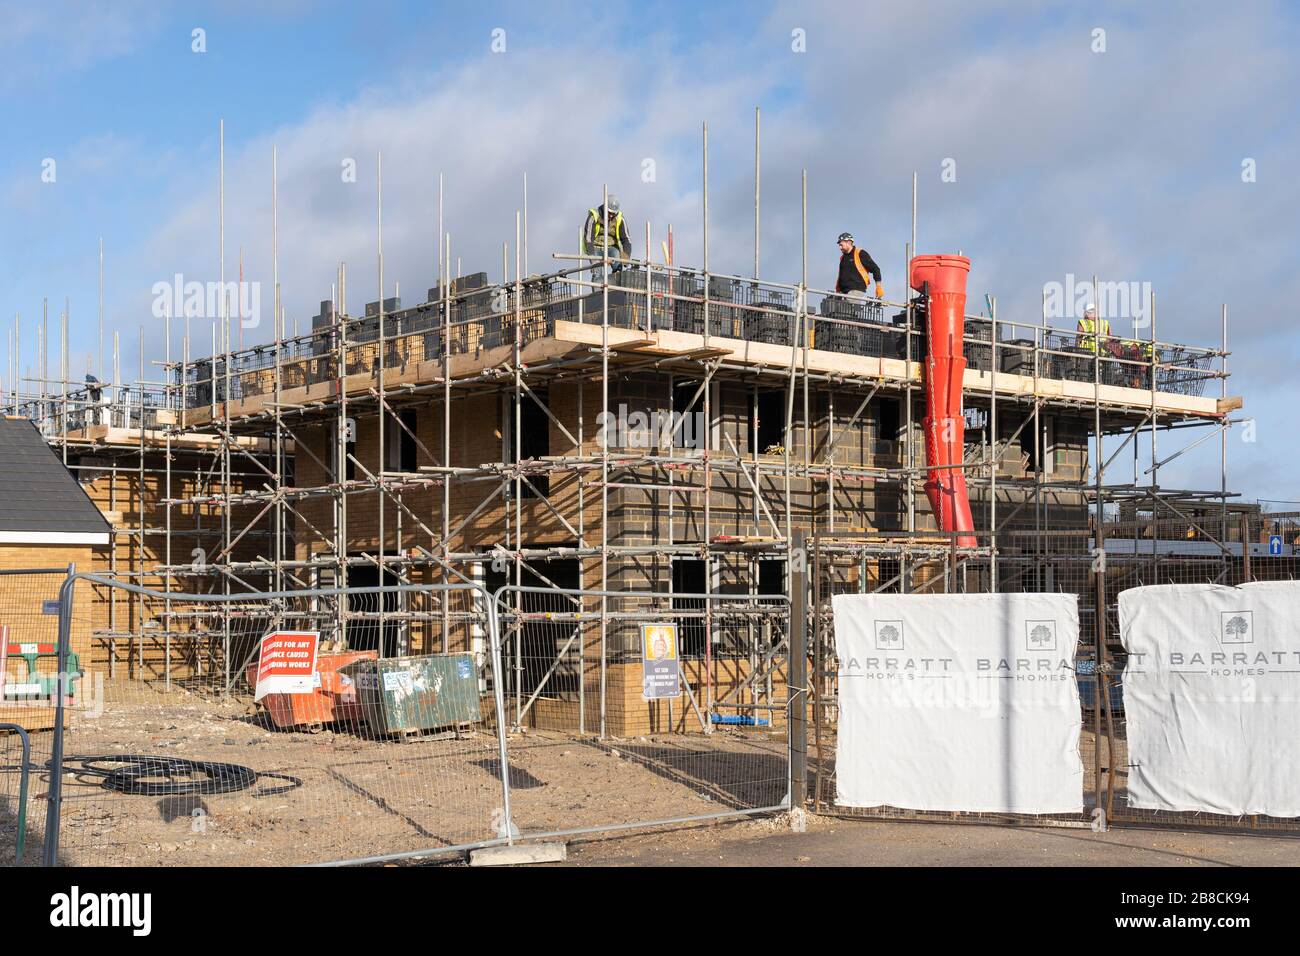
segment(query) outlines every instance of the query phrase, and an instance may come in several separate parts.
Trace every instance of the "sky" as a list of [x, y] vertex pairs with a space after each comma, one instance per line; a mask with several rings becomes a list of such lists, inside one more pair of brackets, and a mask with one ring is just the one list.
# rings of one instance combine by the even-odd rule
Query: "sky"
[[[463, 271], [501, 277], [503, 245], [513, 265], [516, 221], [527, 173], [529, 271], [558, 268], [553, 252], [574, 253], [583, 219], [607, 187], [620, 198], [640, 255], [648, 221], [655, 249], [672, 225], [677, 262], [700, 265], [702, 250], [702, 130], [708, 124], [709, 268], [746, 275], [753, 270], [754, 108], [762, 108], [762, 277], [794, 284], [802, 273], [800, 176], [808, 171], [809, 285], [833, 288], [839, 231], [850, 230], [883, 266], [886, 297], [900, 300], [916, 173], [918, 251], [969, 255], [972, 311], [993, 294], [1000, 320], [1038, 323], [1044, 289], [1096, 276], [1155, 293], [1157, 339], [1217, 348], [1227, 305], [1232, 393], [1246, 400], [1228, 439], [1229, 489], [1277, 508], [1300, 499], [1300, 440], [1292, 415], [1300, 401], [1294, 370], [1300, 357], [1300, 180], [1292, 167], [1300, 150], [1300, 7], [1283, 2], [1062, 4], [1041, 2], [492, 4], [279, 2], [167, 3], [121, 0], [111, 5], [0, 0], [0, 314], [11, 333], [0, 375], [10, 388], [13, 318], [20, 313], [20, 364], [33, 368], [42, 301], [48, 297], [52, 337], [68, 309], [72, 377], [99, 371], [98, 244], [104, 245], [105, 372], [117, 330], [124, 378], [165, 355], [166, 322], [154, 316], [158, 284], [219, 278], [219, 123], [225, 121], [225, 276], [260, 283], [264, 319], [241, 331], [247, 346], [271, 338], [273, 149], [281, 291], [288, 327], [305, 330], [346, 262], [349, 311], [378, 297], [377, 172], [382, 152], [384, 293], [415, 304], [436, 281], [438, 180], [444, 180], [444, 229]], [[1175, 458], [1159, 472], [1165, 488], [1219, 488], [1219, 442], [1214, 439]], [[1160, 435], [1162, 460], [1201, 436], [1195, 431]], [[192, 354], [208, 351], [211, 318], [191, 319]], [[173, 323], [173, 357], [180, 355], [181, 324]], [[1113, 320], [1117, 333], [1133, 328], [1128, 314]]]

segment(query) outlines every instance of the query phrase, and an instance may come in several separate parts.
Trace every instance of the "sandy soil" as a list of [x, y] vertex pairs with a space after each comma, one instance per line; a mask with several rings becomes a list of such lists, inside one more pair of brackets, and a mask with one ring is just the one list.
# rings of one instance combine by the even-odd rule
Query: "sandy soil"
[[[201, 796], [130, 796], [105, 789], [103, 777], [88, 773], [65, 777], [61, 857], [68, 864], [168, 866], [187, 865], [280, 865], [327, 861], [464, 844], [497, 837], [504, 814], [495, 734], [480, 730], [458, 739], [381, 740], [343, 731], [312, 734], [271, 729], [249, 705], [175, 694], [157, 701], [115, 705], [99, 718], [81, 721], [68, 736], [66, 752], [73, 757], [143, 753], [242, 765], [262, 774], [254, 786], [236, 793]], [[525, 833], [646, 821], [778, 803], [786, 793], [784, 739], [719, 731], [709, 737], [651, 737], [599, 742], [558, 733], [512, 735], [509, 755], [513, 821]], [[38, 858], [40, 819], [29, 821], [28, 860]], [[47, 774], [33, 779], [33, 800], [39, 802], [49, 788]], [[34, 739], [38, 753], [49, 745]]]
[[[215, 701], [179, 692], [114, 705], [98, 719], [79, 721], [67, 737], [67, 752], [72, 758], [143, 753], [248, 766], [259, 775], [255, 785], [229, 794], [196, 796], [127, 795], [106, 789], [102, 775], [68, 773], [60, 858], [68, 864], [163, 866], [210, 865], [290, 865], [450, 847], [495, 838], [501, 831], [503, 801], [496, 736], [483, 728], [456, 739], [422, 737], [402, 742], [341, 730], [314, 733], [274, 730], [248, 701]], [[600, 839], [572, 836], [572, 862], [601, 865], [836, 864], [957, 865], [982, 862], [1141, 863], [1251, 862], [1296, 863], [1300, 856], [1294, 821], [1278, 821], [1291, 833], [1240, 832], [1268, 821], [1195, 819], [1200, 824], [1223, 822], [1239, 832], [1219, 835], [1177, 831], [1188, 815], [1126, 812], [1123, 740], [1119, 741], [1114, 808], [1131, 823], [1163, 823], [1166, 831], [1121, 829], [1099, 834], [1085, 828], [1089, 813], [1073, 819], [1074, 828], [956, 825], [934, 819], [952, 816], [892, 810], [843, 811], [833, 807], [833, 738], [826, 739], [823, 810], [838, 817], [807, 816], [807, 833], [792, 833], [786, 817], [769, 817], [736, 824], [702, 824]], [[512, 818], [523, 835], [639, 823], [779, 804], [786, 793], [785, 739], [778, 734], [720, 731], [707, 738], [696, 735], [597, 740], [554, 732], [510, 735], [509, 748]], [[48, 773], [32, 777], [26, 862], [39, 861]], [[12, 859], [16, 781], [10, 772], [0, 777], [0, 861]], [[1093, 736], [1084, 731], [1085, 806], [1092, 806]], [[32, 736], [36, 764], [48, 760], [49, 734]], [[816, 753], [810, 746], [810, 791], [815, 781]], [[3, 750], [4, 765], [17, 755]]]

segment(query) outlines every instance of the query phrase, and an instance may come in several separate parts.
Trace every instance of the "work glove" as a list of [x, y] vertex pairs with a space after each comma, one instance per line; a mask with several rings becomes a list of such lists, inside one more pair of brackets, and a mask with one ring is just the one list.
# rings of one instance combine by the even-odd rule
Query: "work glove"
[[881, 283], [877, 281], [875, 288], [875, 297], [878, 299], [883, 299], [883, 287]]

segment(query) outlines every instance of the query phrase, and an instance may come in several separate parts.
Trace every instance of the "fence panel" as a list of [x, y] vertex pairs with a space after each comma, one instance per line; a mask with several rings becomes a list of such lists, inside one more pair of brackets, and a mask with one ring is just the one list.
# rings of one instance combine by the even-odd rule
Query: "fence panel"
[[27, 729], [18, 723], [0, 723], [0, 768], [4, 768], [0, 781], [0, 865], [16, 864], [21, 865], [28, 861], [26, 850], [28, 839], [28, 821], [31, 805], [31, 778], [35, 767], [31, 761], [31, 740]]
[[[875, 818], [1097, 826], [1144, 825], [1300, 832], [1300, 821], [1259, 815], [1243, 817], [1137, 809], [1128, 806], [1128, 751], [1122, 679], [1126, 656], [1119, 634], [1117, 596], [1125, 588], [1151, 584], [1190, 583], [1240, 584], [1247, 581], [1300, 579], [1300, 559], [1291, 554], [1260, 556], [1264, 543], [1235, 541], [1190, 540], [1188, 527], [1199, 527], [1181, 516], [1127, 520], [1140, 530], [1121, 526], [1109, 534], [1104, 562], [1095, 556], [1091, 530], [1003, 537], [1021, 547], [1004, 547], [997, 558], [997, 591], [1037, 590], [1078, 594], [1081, 640], [1076, 655], [1081, 708], [1080, 754], [1084, 765], [1084, 815], [1044, 816], [919, 811], [896, 808], [845, 809], [835, 805], [835, 758], [838, 705], [832, 600], [833, 594], [905, 591], [992, 590], [994, 578], [988, 554], [964, 557], [957, 566], [940, 552], [910, 546], [911, 557], [900, 562], [897, 545], [873, 551], [869, 546], [814, 543], [810, 570], [813, 599], [814, 721], [812, 746], [814, 774], [813, 806], [815, 810]], [[1105, 655], [1098, 654], [1098, 636], [1104, 621]], [[1218, 533], [1219, 514], [1203, 521]], [[1104, 619], [1097, 614], [1099, 596], [1104, 598]]]
[[[72, 569], [0, 570], [0, 775], [0, 866], [20, 862], [25, 865], [38, 865], [42, 857], [47, 804], [44, 798], [50, 779], [49, 766], [53, 751], [56, 718], [60, 588]], [[74, 654], [84, 648], [72, 647]], [[23, 851], [19, 862], [19, 845]]]
[[[491, 601], [485, 591], [468, 587], [403, 586], [221, 595], [168, 595], [88, 576], [73, 583], [72, 644], [89, 646], [64, 739], [58, 863], [143, 865], [296, 864], [427, 854], [498, 841], [506, 819]], [[297, 633], [317, 634], [315, 664], [307, 693], [274, 692], [254, 701], [263, 637], [282, 631], [285, 654], [311, 653]], [[124, 646], [96, 640], [103, 603], [82, 604], [75, 594], [95, 587], [133, 591], [143, 611], [142, 637]]]
[[[574, 834], [771, 811], [787, 804], [789, 785], [786, 672], [790, 602], [783, 596], [721, 595], [579, 591], [509, 586], [496, 592], [511, 731], [508, 741], [512, 820], [522, 836]], [[679, 695], [650, 701], [644, 698], [643, 626], [675, 624], [675, 632], [661, 632], [660, 655], [675, 651], [680, 678]]]
[[[1106, 774], [1097, 793], [1110, 824], [1259, 831], [1300, 835], [1299, 819], [1259, 815], [1233, 816], [1203, 812], [1155, 810], [1129, 806], [1128, 726], [1123, 701], [1123, 674], [1128, 657], [1120, 641], [1116, 593], [1108, 605], [1109, 631], [1114, 641], [1111, 664], [1101, 680], [1111, 688], [1113, 723], [1105, 735], [1110, 750], [1109, 765], [1115, 768], [1114, 774]], [[1292, 554], [1266, 555], [1266, 542], [1246, 542], [1244, 549], [1240, 542], [1228, 542], [1231, 554], [1192, 556], [1165, 553], [1149, 542], [1139, 542], [1131, 554], [1108, 560], [1107, 578], [1121, 573], [1132, 586], [1155, 584], [1209, 584], [1238, 585], [1254, 581], [1300, 580], [1300, 559]], [[1162, 538], [1186, 527], [1186, 523], [1166, 518], [1159, 524], [1165, 528]], [[1292, 524], [1288, 541], [1296, 535]], [[1150, 548], [1150, 554], [1142, 554], [1143, 548]]]
[[[960, 559], [950, 547], [919, 541], [901, 549], [896, 545], [857, 545], [820, 541], [814, 543], [810, 567], [813, 614], [813, 664], [814, 722], [811, 752], [813, 772], [812, 804], [814, 811], [861, 818], [951, 822], [1011, 823], [1065, 826], [1088, 826], [1091, 819], [1090, 794], [1094, 791], [1095, 738], [1086, 720], [1080, 734], [1079, 748], [1084, 770], [1084, 814], [1024, 814], [956, 811], [930, 811], [893, 807], [844, 807], [836, 804], [836, 758], [840, 704], [838, 694], [840, 663], [836, 654], [832, 598], [839, 593], [936, 593], [989, 591], [991, 579], [988, 553], [961, 552]], [[1081, 613], [1081, 651], [1089, 644]]]

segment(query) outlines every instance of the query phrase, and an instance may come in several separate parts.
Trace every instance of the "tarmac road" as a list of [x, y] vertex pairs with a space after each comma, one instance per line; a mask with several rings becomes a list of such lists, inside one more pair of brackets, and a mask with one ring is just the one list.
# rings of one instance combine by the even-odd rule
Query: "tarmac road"
[[793, 833], [784, 818], [570, 843], [566, 866], [1239, 866], [1300, 866], [1300, 835], [1289, 837], [1162, 830], [1126, 829], [1094, 834], [1091, 830], [927, 823], [885, 822], [809, 817], [806, 833]]

